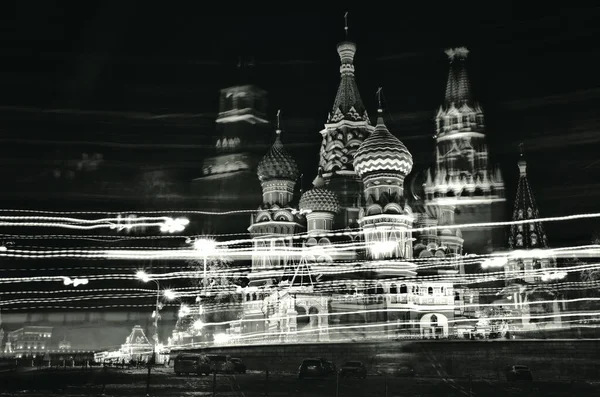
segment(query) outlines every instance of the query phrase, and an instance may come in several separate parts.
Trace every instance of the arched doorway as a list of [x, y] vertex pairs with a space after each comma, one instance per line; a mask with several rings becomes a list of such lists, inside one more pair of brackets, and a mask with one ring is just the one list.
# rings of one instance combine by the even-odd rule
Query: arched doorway
[[449, 336], [448, 331], [448, 318], [444, 315], [440, 313], [430, 313], [423, 316], [420, 321], [420, 327], [421, 335], [425, 338], [445, 338]]

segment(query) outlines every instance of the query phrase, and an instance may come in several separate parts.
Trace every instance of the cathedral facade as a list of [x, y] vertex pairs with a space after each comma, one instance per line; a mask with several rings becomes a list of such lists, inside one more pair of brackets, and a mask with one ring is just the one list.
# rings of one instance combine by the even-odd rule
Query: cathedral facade
[[[262, 203], [252, 216], [249, 231], [253, 242], [252, 265], [248, 274], [249, 284], [242, 290], [243, 314], [229, 337], [243, 342], [272, 340], [281, 342], [343, 340], [363, 340], [371, 338], [406, 337], [444, 338], [455, 335], [478, 315], [478, 292], [466, 286], [465, 246], [473, 254], [486, 254], [493, 250], [493, 230], [484, 228], [464, 233], [458, 225], [502, 220], [503, 211], [494, 211], [494, 206], [504, 206], [504, 185], [500, 170], [489, 163], [483, 109], [472, 97], [465, 63], [468, 51], [465, 47], [448, 50], [450, 69], [445, 97], [435, 119], [436, 164], [428, 171], [422, 187], [408, 193], [404, 183], [413, 170], [413, 159], [409, 149], [387, 128], [380, 104], [373, 124], [362, 101], [355, 78], [354, 58], [357, 45], [345, 40], [337, 48], [341, 63], [339, 88], [321, 135], [319, 162], [312, 188], [295, 196], [300, 171], [295, 160], [286, 149], [278, 126], [274, 143], [257, 165], [256, 173], [262, 189]], [[475, 240], [469, 244], [467, 234]]]

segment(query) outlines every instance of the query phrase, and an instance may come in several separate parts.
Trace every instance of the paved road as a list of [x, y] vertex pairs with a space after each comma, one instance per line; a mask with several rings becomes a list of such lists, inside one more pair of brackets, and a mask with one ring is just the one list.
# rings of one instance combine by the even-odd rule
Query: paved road
[[[336, 387], [338, 397], [363, 397], [386, 396], [386, 388], [388, 397], [436, 397], [443, 396], [454, 397], [471, 396], [493, 397], [542, 396], [547, 397], [581, 395], [600, 395], [600, 385], [537, 382], [525, 385], [510, 385], [506, 382], [495, 382], [483, 380], [453, 379], [440, 377], [432, 378], [403, 378], [376, 376], [370, 376], [365, 379], [341, 379], [338, 386], [335, 378], [320, 380], [299, 380], [294, 374], [269, 374], [268, 381], [265, 373], [255, 372], [241, 375], [217, 375], [215, 391], [217, 397], [336, 397]], [[7, 375], [0, 375], [0, 385], [13, 384], [13, 391], [22, 396], [96, 396], [104, 392], [106, 396], [145, 396], [147, 374], [143, 369], [135, 370], [111, 370], [104, 374], [97, 369], [92, 371], [71, 370], [59, 371], [33, 371], [28, 373], [14, 374], [10, 380]], [[154, 396], [213, 396], [213, 376], [175, 376], [171, 369], [160, 368], [152, 371], [150, 394]], [[0, 395], [14, 395], [1, 392]], [[62, 390], [67, 385], [66, 393]]]

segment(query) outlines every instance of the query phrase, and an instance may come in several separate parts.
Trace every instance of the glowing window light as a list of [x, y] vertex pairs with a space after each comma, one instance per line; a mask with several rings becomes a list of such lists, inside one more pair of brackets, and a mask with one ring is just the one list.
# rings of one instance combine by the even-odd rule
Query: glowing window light
[[505, 266], [507, 262], [506, 258], [498, 256], [499, 257], [492, 257], [487, 259], [482, 262], [481, 266], [483, 269], [492, 268], [497, 268]]
[[398, 242], [389, 240], [390, 241], [384, 241], [376, 242], [371, 245], [371, 250], [373, 254], [378, 255], [383, 255], [392, 253], [396, 248]]

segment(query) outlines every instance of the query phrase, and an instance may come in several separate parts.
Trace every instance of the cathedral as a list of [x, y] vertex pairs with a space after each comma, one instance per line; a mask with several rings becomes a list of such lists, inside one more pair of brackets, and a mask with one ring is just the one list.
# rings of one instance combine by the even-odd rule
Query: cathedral
[[[235, 343], [359, 340], [386, 338], [443, 338], [464, 335], [462, 330], [472, 328], [480, 314], [480, 295], [470, 276], [480, 272], [482, 259], [469, 259], [495, 252], [506, 245], [504, 228], [488, 226], [505, 220], [505, 187], [500, 169], [489, 162], [483, 109], [472, 94], [466, 64], [469, 51], [464, 47], [448, 49], [449, 70], [444, 98], [432, 124], [435, 147], [435, 163], [427, 170], [414, 170], [410, 149], [387, 127], [379, 89], [379, 107], [372, 122], [360, 96], [354, 63], [357, 47], [352, 41], [344, 41], [337, 46], [340, 62], [339, 88], [320, 135], [321, 145], [312, 188], [303, 191], [301, 173], [295, 160], [286, 149], [278, 112], [275, 138], [270, 147], [259, 154], [257, 148], [265, 147], [255, 140], [268, 124], [265, 114], [266, 93], [253, 85], [225, 88], [221, 94], [221, 109], [217, 122], [220, 132], [215, 138], [215, 156], [206, 159], [202, 177], [193, 182], [198, 186], [217, 180], [220, 186], [230, 186], [240, 193], [227, 196], [218, 204], [227, 208], [259, 208], [251, 214], [248, 230], [252, 243], [251, 264], [246, 275], [249, 282], [240, 291], [242, 298], [240, 318], [227, 331], [227, 340]], [[547, 237], [539, 230], [530, 242], [543, 249]], [[507, 274], [513, 271], [515, 260], [505, 265]], [[538, 217], [527, 210], [519, 216]], [[507, 281], [504, 293], [515, 283]], [[419, 184], [415, 175], [424, 175]], [[479, 222], [486, 226], [468, 227]], [[544, 267], [554, 266], [545, 261]]]
[[[468, 271], [463, 262], [466, 245], [472, 253], [489, 253], [492, 249], [493, 230], [481, 229], [471, 234], [476, 241], [466, 244], [466, 235], [455, 225], [491, 221], [503, 211], [494, 211], [494, 205], [504, 205], [504, 185], [500, 171], [488, 163], [483, 109], [472, 96], [466, 68], [467, 48], [456, 48], [447, 51], [450, 67], [444, 100], [435, 118], [436, 163], [427, 171], [422, 187], [409, 192], [404, 184], [414, 168], [411, 152], [386, 125], [381, 102], [373, 124], [361, 98], [355, 77], [354, 59], [357, 48], [353, 42], [345, 41], [337, 46], [340, 62], [340, 83], [333, 105], [322, 130], [319, 160], [312, 188], [295, 196], [300, 173], [297, 163], [285, 148], [279, 122], [274, 143], [257, 163], [255, 172], [262, 191], [262, 203], [252, 216], [248, 230], [253, 241], [252, 260], [248, 286], [243, 289], [243, 314], [231, 337], [249, 341], [254, 338], [281, 341], [314, 340], [356, 340], [382, 336], [443, 338], [455, 334], [455, 325], [475, 317], [479, 296], [460, 281]], [[219, 151], [227, 144], [231, 156], [241, 145], [244, 137], [222, 136], [216, 142]], [[244, 118], [258, 122], [253, 111], [237, 108], [222, 108], [222, 114], [239, 111], [237, 123]], [[248, 85], [243, 96], [263, 104], [262, 91]], [[253, 167], [241, 161], [237, 164], [221, 165], [247, 170]]]

